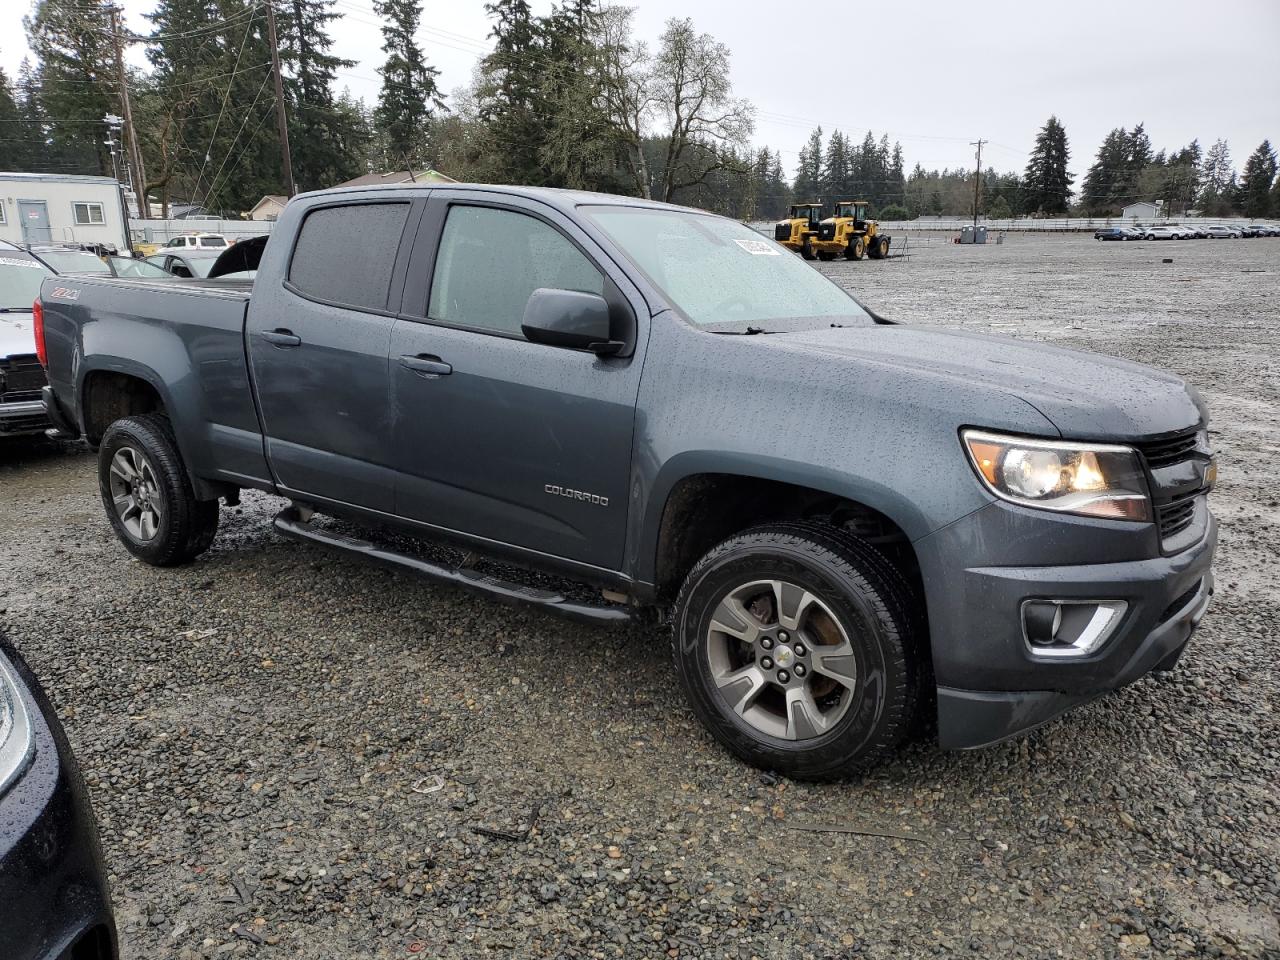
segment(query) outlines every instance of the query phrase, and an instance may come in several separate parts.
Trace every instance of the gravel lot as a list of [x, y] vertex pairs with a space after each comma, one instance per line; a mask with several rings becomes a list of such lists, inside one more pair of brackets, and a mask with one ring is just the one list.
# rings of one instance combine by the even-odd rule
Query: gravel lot
[[[97, 803], [126, 958], [573, 957], [1280, 956], [1280, 720], [1277, 716], [1280, 528], [1280, 240], [1098, 244], [1087, 238], [1017, 237], [985, 248], [912, 240], [912, 258], [820, 266], [886, 314], [1090, 348], [1170, 368], [1196, 382], [1211, 403], [1223, 477], [1214, 504], [1222, 523], [1218, 597], [1175, 675], [1144, 680], [1021, 740], [977, 753], [945, 754], [923, 743], [861, 782], [816, 786], [781, 781], [737, 763], [713, 744], [681, 703], [660, 629], [602, 632], [487, 602], [276, 538], [268, 524], [280, 502], [256, 494], [228, 512], [213, 550], [192, 567], [162, 572], [131, 561], [110, 534], [95, 493], [93, 458], [81, 447], [43, 442], [0, 445], [0, 623], [32, 662], [59, 707]], [[815, 824], [837, 824], [909, 838], [808, 832]]]

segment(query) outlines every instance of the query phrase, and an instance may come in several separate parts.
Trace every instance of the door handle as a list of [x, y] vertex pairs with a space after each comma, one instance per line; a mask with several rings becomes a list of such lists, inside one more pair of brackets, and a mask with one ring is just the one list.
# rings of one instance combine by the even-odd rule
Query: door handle
[[268, 342], [279, 347], [294, 347], [299, 345], [303, 342], [300, 337], [292, 333], [292, 331], [283, 328], [279, 328], [275, 330], [262, 332], [261, 337]]
[[424, 377], [435, 377], [448, 375], [452, 373], [451, 365], [443, 361], [437, 356], [425, 354], [417, 355], [401, 355], [399, 359], [400, 365]]

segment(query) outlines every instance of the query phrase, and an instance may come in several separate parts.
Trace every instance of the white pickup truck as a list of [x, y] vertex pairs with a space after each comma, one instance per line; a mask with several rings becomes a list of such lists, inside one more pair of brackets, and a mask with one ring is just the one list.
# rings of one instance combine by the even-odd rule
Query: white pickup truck
[[46, 376], [37, 355], [33, 324], [32, 307], [44, 279], [55, 273], [32, 254], [0, 241], [0, 437], [38, 433], [50, 427], [41, 399], [41, 388], [46, 384]]

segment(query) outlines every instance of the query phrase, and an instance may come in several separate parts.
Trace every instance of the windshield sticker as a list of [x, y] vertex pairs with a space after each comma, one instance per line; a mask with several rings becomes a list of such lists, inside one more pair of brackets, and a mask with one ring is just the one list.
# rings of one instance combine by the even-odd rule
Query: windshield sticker
[[765, 240], [753, 240], [735, 239], [732, 241], [745, 251], [753, 255], [780, 256], [780, 251]]
[[33, 260], [0, 257], [0, 265], [27, 267], [37, 269], [44, 269], [43, 264]]

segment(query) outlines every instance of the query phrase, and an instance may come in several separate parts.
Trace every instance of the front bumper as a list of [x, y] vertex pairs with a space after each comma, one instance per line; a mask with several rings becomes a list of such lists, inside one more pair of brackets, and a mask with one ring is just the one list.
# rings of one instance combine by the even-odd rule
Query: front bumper
[[21, 660], [1, 643], [0, 652], [15, 665], [32, 727], [35, 750], [29, 765], [0, 797], [0, 943], [4, 960], [117, 960], [116, 936], [95, 823], [83, 783], [61, 728], [45, 698]]
[[[1107, 533], [1121, 525], [1062, 518], [1038, 532], [1027, 526], [1013, 544], [1013, 552], [1023, 554], [1018, 566], [985, 565], [985, 550], [1005, 552], [1011, 546], [1007, 536], [1024, 525], [1018, 511], [993, 505], [933, 536], [939, 539], [920, 554], [930, 593], [929, 612], [937, 691], [939, 744], [946, 749], [982, 747], [1032, 729], [1072, 707], [1133, 682], [1154, 669], [1171, 669], [1202, 618], [1214, 589], [1211, 566], [1217, 540], [1217, 523], [1206, 509], [1194, 544], [1170, 556], [1160, 556], [1144, 537], [1108, 540]], [[1023, 634], [1021, 609], [1024, 599], [1124, 600], [1128, 605], [1123, 620], [1102, 646], [1088, 656], [1048, 659], [1033, 652]], [[938, 553], [969, 558], [974, 565], [930, 578], [930, 564], [940, 564]], [[1048, 558], [1067, 560], [1061, 565], [1034, 565]], [[1100, 555], [1110, 558], [1106, 563], [1086, 562]]]

